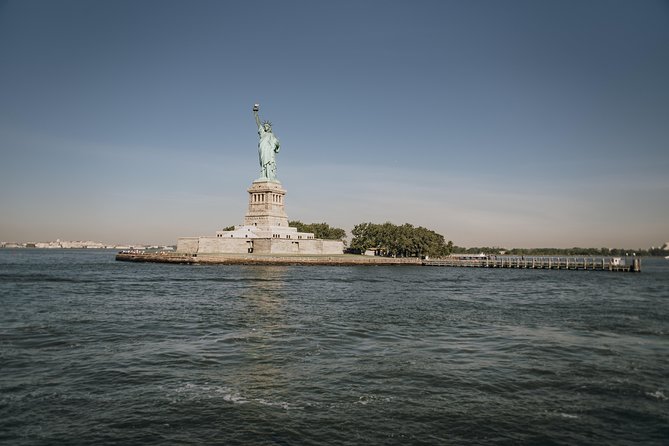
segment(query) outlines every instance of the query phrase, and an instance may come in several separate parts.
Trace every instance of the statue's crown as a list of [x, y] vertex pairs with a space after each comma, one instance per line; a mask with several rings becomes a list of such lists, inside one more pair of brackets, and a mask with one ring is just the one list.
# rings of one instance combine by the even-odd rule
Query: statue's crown
[[272, 123], [270, 121], [266, 120], [262, 122], [263, 126], [266, 125], [270, 125], [268, 126], [272, 127]]

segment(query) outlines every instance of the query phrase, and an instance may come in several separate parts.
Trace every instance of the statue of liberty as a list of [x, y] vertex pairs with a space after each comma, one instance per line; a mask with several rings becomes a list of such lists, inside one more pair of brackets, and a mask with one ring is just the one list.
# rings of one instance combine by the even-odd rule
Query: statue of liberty
[[261, 170], [261, 179], [276, 181], [276, 166], [275, 153], [279, 153], [280, 145], [279, 141], [272, 131], [272, 125], [270, 121], [265, 121], [261, 123], [258, 113], [259, 109], [259, 104], [255, 104], [253, 110], [256, 123], [258, 127], [259, 140], [258, 147], [259, 159]]

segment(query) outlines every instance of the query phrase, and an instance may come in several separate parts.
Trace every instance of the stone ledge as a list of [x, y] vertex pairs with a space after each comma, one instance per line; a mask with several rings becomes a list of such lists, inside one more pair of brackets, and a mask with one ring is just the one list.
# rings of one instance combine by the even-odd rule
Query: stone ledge
[[278, 255], [226, 254], [200, 254], [196, 255], [172, 253], [119, 253], [115, 256], [117, 261], [189, 264], [214, 264], [237, 265], [336, 265], [340, 266], [353, 265], [421, 265], [423, 261], [419, 258], [400, 258], [374, 257], [358, 255], [288, 255], [284, 254]]

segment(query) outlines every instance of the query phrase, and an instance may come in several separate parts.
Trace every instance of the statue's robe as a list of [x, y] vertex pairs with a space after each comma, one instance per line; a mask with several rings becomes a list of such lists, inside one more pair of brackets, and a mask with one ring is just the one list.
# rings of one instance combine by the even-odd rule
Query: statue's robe
[[266, 131], [262, 125], [258, 127], [259, 141], [258, 146], [259, 156], [259, 160], [263, 177], [270, 179], [275, 179], [276, 175], [276, 168], [275, 153], [278, 153], [280, 145], [278, 139], [271, 131]]

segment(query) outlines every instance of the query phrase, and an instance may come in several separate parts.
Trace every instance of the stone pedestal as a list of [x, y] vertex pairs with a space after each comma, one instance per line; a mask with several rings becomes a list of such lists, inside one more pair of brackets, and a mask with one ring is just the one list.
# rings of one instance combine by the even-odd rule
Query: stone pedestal
[[298, 232], [297, 228], [289, 227], [284, 203], [286, 192], [278, 181], [262, 180], [255, 180], [248, 190], [249, 196], [249, 204], [243, 225], [235, 226], [233, 230], [221, 230], [216, 232], [215, 236], [189, 237], [179, 238], [177, 244], [177, 252], [195, 254], [201, 253], [214, 254], [230, 253], [235, 254], [290, 254], [325, 255], [342, 254], [344, 247], [342, 240], [327, 240], [315, 239], [314, 234]]
[[248, 190], [249, 196], [249, 206], [244, 221], [244, 226], [255, 226], [263, 228], [276, 227], [288, 228], [288, 218], [285, 209], [284, 201], [286, 192], [278, 181], [256, 180], [252, 184]]

